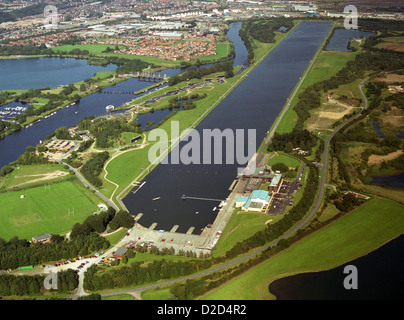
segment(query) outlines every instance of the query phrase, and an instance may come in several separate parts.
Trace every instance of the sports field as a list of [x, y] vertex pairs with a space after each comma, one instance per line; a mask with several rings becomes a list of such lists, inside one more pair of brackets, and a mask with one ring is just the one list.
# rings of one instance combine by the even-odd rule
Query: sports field
[[76, 222], [83, 222], [86, 217], [96, 211], [100, 202], [96, 196], [82, 186], [78, 180], [73, 180], [50, 185], [46, 185], [21, 191], [13, 191], [0, 194], [0, 233], [0, 237], [7, 240], [14, 236], [24, 239], [30, 240], [32, 236], [46, 233], [59, 234], [69, 231]]

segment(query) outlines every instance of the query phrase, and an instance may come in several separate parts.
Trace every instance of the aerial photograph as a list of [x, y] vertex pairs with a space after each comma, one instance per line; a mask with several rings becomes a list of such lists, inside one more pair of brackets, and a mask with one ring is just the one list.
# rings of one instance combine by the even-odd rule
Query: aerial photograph
[[404, 1], [398, 0], [72, 0], [0, 0], [0, 304], [13, 301], [124, 300], [156, 317], [247, 316], [271, 308], [279, 300], [404, 300]]

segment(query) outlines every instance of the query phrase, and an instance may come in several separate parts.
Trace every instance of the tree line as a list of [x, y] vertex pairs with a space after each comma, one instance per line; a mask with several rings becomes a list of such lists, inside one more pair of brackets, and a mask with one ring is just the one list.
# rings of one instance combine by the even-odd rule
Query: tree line
[[215, 65], [208, 67], [200, 67], [202, 68], [191, 67], [186, 71], [178, 75], [171, 76], [168, 80], [168, 86], [172, 86], [179, 83], [184, 81], [188, 81], [192, 79], [200, 79], [210, 74], [221, 72], [225, 72], [227, 77], [233, 77], [233, 61], [227, 61], [222, 63], [216, 63]]
[[[41, 294], [45, 292], [44, 284], [45, 280], [45, 276], [41, 275], [25, 276], [16, 276], [12, 275], [2, 274], [0, 277], [0, 296], [23, 296], [36, 295]], [[78, 276], [72, 269], [66, 269], [68, 270], [61, 271], [57, 273], [57, 289], [51, 289], [52, 291], [56, 291], [59, 293], [69, 293], [76, 289], [78, 285]]]
[[101, 273], [99, 271], [101, 267], [94, 265], [92, 266], [86, 271], [84, 281], [84, 290], [94, 291], [140, 285], [141, 284], [157, 281], [161, 279], [167, 279], [179, 277], [191, 274], [211, 266], [211, 261], [202, 259], [198, 260], [184, 261], [167, 260], [163, 259], [146, 264], [142, 262], [134, 262], [129, 265], [123, 266], [119, 268], [114, 268]]

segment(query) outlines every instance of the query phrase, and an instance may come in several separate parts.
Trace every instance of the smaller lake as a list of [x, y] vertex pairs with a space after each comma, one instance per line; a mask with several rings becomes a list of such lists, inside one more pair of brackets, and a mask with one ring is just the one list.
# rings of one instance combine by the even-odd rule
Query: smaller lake
[[326, 48], [326, 50], [337, 51], [344, 51], [348, 52], [350, 51], [347, 47], [350, 40], [350, 39], [355, 38], [359, 38], [362, 36], [363, 38], [367, 38], [373, 35], [373, 33], [369, 32], [359, 31], [361, 30], [339, 28], [335, 30]]
[[377, 176], [372, 176], [373, 182], [375, 184], [381, 185], [389, 187], [404, 188], [404, 173], [400, 173], [402, 174], [389, 175]]
[[[379, 300], [404, 299], [402, 287], [404, 275], [403, 271], [404, 265], [404, 257], [402, 254], [404, 247], [404, 236], [400, 236], [371, 253], [355, 260], [333, 269], [321, 272], [301, 274], [277, 280], [272, 283], [269, 288], [270, 292], [276, 296], [278, 300], [352, 300], [375, 299]], [[353, 265], [357, 268], [358, 276], [358, 289], [346, 290], [343, 285], [343, 280], [349, 275], [344, 273], [344, 268], [348, 265]]]
[[23, 59], [14, 59], [0, 60], [0, 90], [4, 90], [27, 89], [31, 88], [36, 89], [47, 87], [53, 88], [58, 86], [80, 81], [89, 78], [93, 77], [94, 73], [105, 71], [116, 70], [116, 65], [111, 64], [105, 67], [91, 65], [87, 64], [87, 60], [70, 58], [56, 58], [39, 57], [41, 58]]

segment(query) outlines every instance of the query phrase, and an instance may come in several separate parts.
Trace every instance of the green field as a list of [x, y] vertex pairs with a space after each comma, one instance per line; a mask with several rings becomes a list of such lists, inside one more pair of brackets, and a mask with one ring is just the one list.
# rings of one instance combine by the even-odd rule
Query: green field
[[108, 48], [106, 47], [115, 48], [115, 45], [99, 44], [77, 44], [75, 45], [65, 45], [54, 47], [52, 48], [53, 52], [57, 53], [58, 51], [62, 52], [63, 51], [69, 52], [73, 50], [74, 49], [87, 50], [91, 54], [101, 54]]
[[263, 230], [267, 227], [266, 222], [270, 222], [273, 223], [282, 218], [284, 216], [277, 217], [273, 217], [266, 214], [262, 213], [247, 212], [239, 213], [239, 209], [236, 209], [226, 226], [213, 252], [213, 256], [217, 257], [223, 255], [234, 246], [236, 245], [236, 243], [244, 240], [250, 237], [255, 233], [259, 231]]
[[295, 97], [291, 103], [289, 108], [280, 122], [276, 131], [279, 133], [291, 132], [295, 125], [297, 118], [297, 114], [293, 109], [299, 100], [298, 96], [307, 88], [316, 83], [330, 78], [336, 74], [341, 69], [345, 66], [347, 62], [353, 60], [358, 52], [326, 51], [322, 50], [313, 65], [306, 77]]
[[251, 300], [274, 299], [268, 289], [269, 284], [275, 280], [296, 274], [326, 270], [336, 267], [365, 255], [404, 233], [404, 207], [398, 203], [387, 199], [375, 199], [370, 201], [333, 223], [310, 235], [278, 254], [228, 282], [217, 289], [205, 295], [202, 299], [221, 300], [229, 299], [234, 300]]
[[65, 166], [58, 164], [36, 164], [34, 165], [22, 165], [15, 168], [11, 174], [4, 177], [0, 178], [0, 188], [2, 187], [6, 188], [23, 187], [29, 186], [33, 184], [44, 184], [54, 182], [55, 179], [62, 180], [62, 178], [57, 176], [61, 175], [69, 171], [63, 167]]
[[0, 226], [0, 237], [7, 240], [14, 236], [21, 238], [30, 240], [32, 236], [47, 233], [58, 234], [70, 231], [74, 224], [83, 222], [86, 217], [94, 212], [98, 209], [97, 205], [101, 202], [98, 197], [85, 189], [81, 182], [76, 179], [72, 181], [67, 181], [47, 186], [37, 187], [20, 191], [11, 191], [0, 194], [0, 218], [2, 222]]
[[267, 164], [270, 166], [271, 166], [277, 163], [282, 163], [288, 166], [289, 167], [294, 167], [292, 168], [300, 167], [301, 161], [295, 158], [285, 154], [278, 154], [280, 155], [275, 155], [269, 159]]

